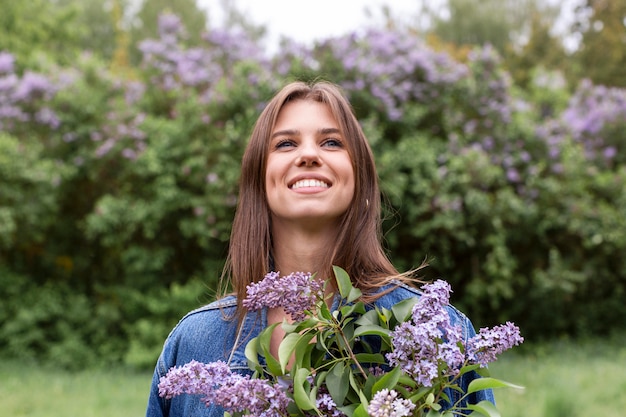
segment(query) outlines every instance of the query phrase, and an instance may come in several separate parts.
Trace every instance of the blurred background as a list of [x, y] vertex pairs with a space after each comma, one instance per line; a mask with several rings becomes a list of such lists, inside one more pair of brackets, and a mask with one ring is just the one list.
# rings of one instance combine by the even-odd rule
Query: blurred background
[[[400, 270], [418, 266], [425, 258], [431, 262], [424, 278], [446, 278], [454, 290], [452, 301], [472, 319], [477, 328], [514, 320], [527, 342], [498, 369], [543, 386], [507, 398], [511, 415], [573, 416], [595, 410], [570, 405], [584, 391], [606, 416], [625, 407], [626, 380], [610, 370], [616, 362], [626, 364], [626, 188], [626, 3], [622, 0], [459, 0], [347, 1], [107, 0], [0, 0], [0, 357], [1, 397], [14, 398], [12, 415], [39, 415], [36, 406], [28, 408], [23, 397], [43, 388], [38, 385], [24, 389], [26, 378], [34, 384], [65, 375], [55, 386], [64, 394], [74, 389], [77, 375], [86, 370], [122, 369], [103, 383], [114, 390], [119, 380], [135, 381], [138, 393], [124, 409], [143, 408], [152, 368], [169, 331], [186, 311], [212, 301], [224, 261], [235, 204], [241, 155], [256, 117], [272, 94], [288, 81], [326, 79], [342, 86], [352, 103], [375, 152], [385, 203], [385, 241], [391, 257]], [[102, 410], [133, 389], [115, 392], [93, 389]], [[555, 374], [582, 369], [556, 392]], [[553, 370], [538, 382], [537, 368]]]

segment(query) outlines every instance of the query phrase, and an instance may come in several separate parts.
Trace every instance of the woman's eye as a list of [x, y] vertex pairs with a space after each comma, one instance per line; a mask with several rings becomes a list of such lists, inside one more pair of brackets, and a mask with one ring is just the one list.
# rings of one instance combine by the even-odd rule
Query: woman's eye
[[342, 140], [334, 139], [331, 138], [324, 141], [323, 145], [325, 146], [334, 147], [343, 147], [343, 143], [340, 141]]
[[278, 141], [275, 146], [276, 149], [289, 147], [294, 146], [294, 144], [292, 140], [288, 139], [284, 139], [279, 141]]

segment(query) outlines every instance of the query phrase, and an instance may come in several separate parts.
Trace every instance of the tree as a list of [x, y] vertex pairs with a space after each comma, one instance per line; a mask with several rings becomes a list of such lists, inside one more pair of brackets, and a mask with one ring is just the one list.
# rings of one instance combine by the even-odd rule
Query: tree
[[460, 45], [478, 45], [491, 44], [500, 54], [504, 54], [509, 45], [521, 45], [529, 32], [533, 13], [539, 9], [543, 15], [552, 16], [556, 10], [550, 6], [542, 5], [536, 0], [448, 0], [447, 6], [437, 9], [427, 6], [423, 10], [429, 15], [432, 21], [432, 30], [440, 39]]
[[579, 76], [591, 79], [594, 83], [622, 87], [626, 86], [626, 29], [626, 3], [622, 0], [588, 0], [577, 8], [577, 18], [573, 28], [574, 33], [578, 34], [581, 40], [581, 44], [575, 56], [579, 66]]
[[0, 0], [0, 51], [7, 51], [13, 54], [20, 66], [27, 66], [40, 55], [44, 54], [47, 58], [63, 64], [73, 62], [76, 51], [80, 49], [80, 40], [83, 34], [81, 25], [77, 24], [78, 10], [72, 5], [62, 5], [46, 0], [17, 1], [7, 0]]
[[563, 73], [569, 72], [569, 67], [568, 65], [571, 61], [565, 50], [561, 39], [551, 34], [551, 28], [554, 22], [549, 19], [545, 19], [545, 15], [535, 12], [530, 20], [531, 27], [528, 41], [521, 48], [507, 48], [505, 55], [505, 64], [509, 71], [515, 83], [523, 88], [527, 87], [533, 76], [533, 72], [540, 68], [545, 71], [559, 71]]
[[170, 12], [176, 15], [181, 21], [186, 30], [186, 34], [184, 42], [187, 46], [202, 44], [202, 35], [207, 29], [207, 16], [206, 12], [198, 7], [196, 0], [179, 0], [175, 2], [168, 0], [144, 0], [140, 9], [137, 14], [133, 17], [131, 25], [131, 62], [138, 63], [141, 55], [137, 47], [140, 42], [145, 39], [153, 39], [159, 37], [158, 28], [158, 19], [161, 14], [165, 12]]

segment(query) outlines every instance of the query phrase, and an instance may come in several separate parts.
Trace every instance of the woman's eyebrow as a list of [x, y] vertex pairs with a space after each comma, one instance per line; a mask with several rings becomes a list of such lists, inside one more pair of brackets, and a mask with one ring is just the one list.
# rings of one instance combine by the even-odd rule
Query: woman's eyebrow
[[322, 128], [318, 130], [319, 133], [323, 135], [332, 134], [341, 134], [340, 130], [337, 128]]
[[300, 134], [301, 133], [297, 130], [293, 129], [285, 129], [287, 130], [282, 130], [272, 133], [271, 138], [272, 139], [279, 136], [296, 136]]

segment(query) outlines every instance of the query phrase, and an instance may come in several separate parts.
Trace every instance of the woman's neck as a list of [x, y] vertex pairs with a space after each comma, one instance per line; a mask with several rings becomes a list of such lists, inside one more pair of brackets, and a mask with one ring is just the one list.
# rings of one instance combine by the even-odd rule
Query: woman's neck
[[336, 228], [313, 232], [307, 229], [292, 228], [288, 229], [274, 228], [272, 233], [273, 247], [273, 258], [276, 271], [280, 271], [281, 275], [287, 275], [293, 272], [308, 272], [315, 273], [328, 266], [323, 265], [330, 248], [334, 246], [336, 242]]

